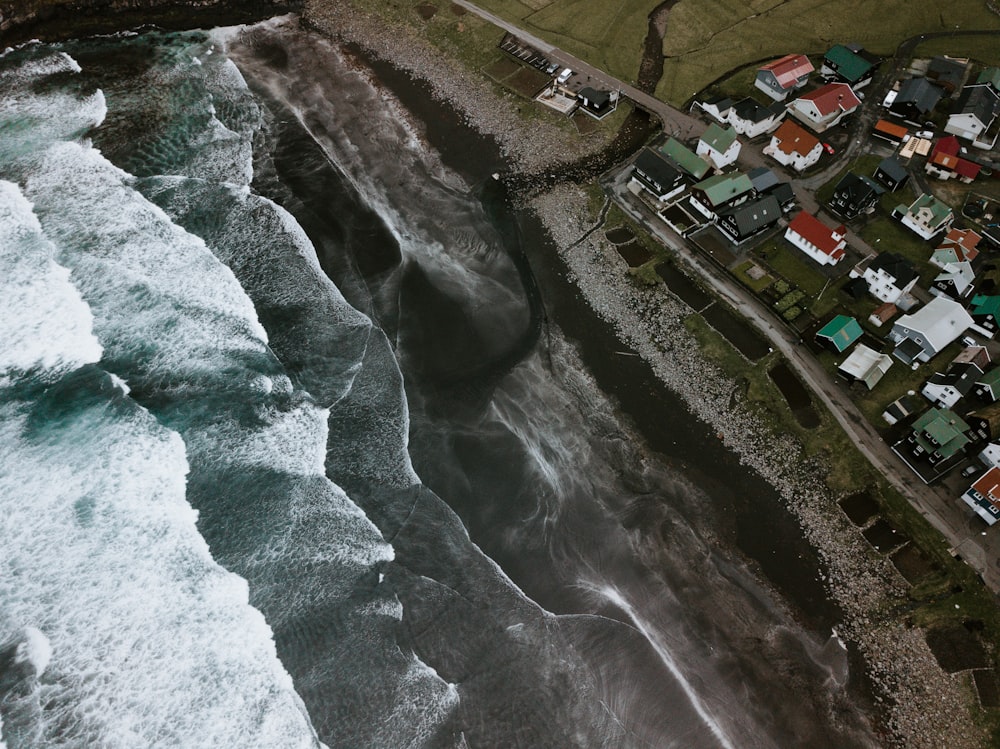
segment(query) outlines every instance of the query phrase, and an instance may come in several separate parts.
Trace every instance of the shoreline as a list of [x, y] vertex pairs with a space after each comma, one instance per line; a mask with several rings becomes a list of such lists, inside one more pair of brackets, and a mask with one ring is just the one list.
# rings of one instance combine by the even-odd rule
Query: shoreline
[[[578, 186], [563, 183], [531, 197], [527, 206], [540, 220], [569, 270], [569, 278], [599, 317], [611, 324], [622, 342], [639, 353], [653, 369], [658, 380], [679, 396], [699, 419], [723, 433], [727, 447], [777, 489], [829, 571], [826, 589], [845, 614], [840, 634], [853, 643], [863, 656], [891, 744], [910, 747], [980, 747], [986, 738], [967, 710], [969, 696], [963, 693], [962, 674], [949, 675], [939, 667], [919, 627], [906, 627], [885, 611], [887, 603], [903, 601], [907, 585], [888, 559], [868, 548], [825, 486], [817, 487], [814, 464], [801, 460], [801, 447], [790, 435], [776, 437], [765, 423], [745, 409], [730, 407], [736, 383], [702, 355], [694, 338], [680, 321], [691, 312], [664, 291], [640, 286], [628, 276], [622, 259], [598, 231], [579, 241], [592, 224], [587, 194]], [[486, 84], [410, 33], [407, 45], [390, 44], [390, 31], [356, 9], [341, 10], [351, 19], [333, 32], [324, 29], [324, 23], [309, 19], [306, 24], [321, 34], [357, 45], [382, 60], [427, 83], [436, 97], [461, 113], [466, 124], [481, 134], [497, 140], [512, 169], [530, 173], [558, 167], [567, 160], [563, 133], [533, 133], [528, 142], [510, 120], [509, 101], [500, 100]], [[560, 141], [560, 148], [539, 150], [537, 145], [553, 135]], [[394, 53], [405, 46], [401, 60]]]

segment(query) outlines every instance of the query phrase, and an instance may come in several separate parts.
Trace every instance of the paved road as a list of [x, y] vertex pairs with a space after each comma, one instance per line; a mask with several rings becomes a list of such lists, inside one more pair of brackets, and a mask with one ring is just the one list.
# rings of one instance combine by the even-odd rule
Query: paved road
[[[1000, 593], [1000, 534], [984, 532], [985, 525], [960, 504], [958, 483], [925, 486], [890, 449], [853, 403], [845, 386], [831, 378], [815, 357], [775, 320], [772, 314], [755, 297], [720, 271], [664, 223], [631, 199], [624, 187], [628, 169], [619, 170], [612, 184], [607, 185], [618, 204], [668, 247], [721, 298], [728, 302], [770, 340], [827, 408], [863, 454], [945, 538], [955, 552], [980, 573], [989, 589]], [[742, 167], [768, 166], [791, 180], [800, 206], [814, 215], [821, 210], [813, 191], [838, 173], [860, 150], [863, 136], [877, 117], [884, 93], [897, 77], [916, 45], [930, 34], [905, 41], [869, 87], [864, 104], [852, 120], [849, 143], [825, 169], [804, 179], [765, 159], [758, 144], [744, 144], [738, 164]], [[533, 46], [554, 61], [586, 75], [608, 89], [617, 89], [634, 102], [659, 117], [666, 132], [684, 141], [703, 132], [706, 123], [655, 98], [465, 0], [453, 1]], [[852, 231], [848, 234], [851, 245], [862, 254], [871, 254], [874, 250]], [[935, 36], [953, 35], [949, 32]]]

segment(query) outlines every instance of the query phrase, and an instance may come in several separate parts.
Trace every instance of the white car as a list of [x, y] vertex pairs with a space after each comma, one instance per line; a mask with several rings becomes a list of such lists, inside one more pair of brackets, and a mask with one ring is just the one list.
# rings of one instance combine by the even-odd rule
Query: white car
[[573, 72], [570, 68], [564, 68], [557, 77], [556, 79], [559, 84], [563, 84], [567, 82], [570, 77], [572, 76]]
[[930, 130], [924, 130], [916, 133], [916, 137], [926, 139], [930, 139], [934, 137], [934, 131]]

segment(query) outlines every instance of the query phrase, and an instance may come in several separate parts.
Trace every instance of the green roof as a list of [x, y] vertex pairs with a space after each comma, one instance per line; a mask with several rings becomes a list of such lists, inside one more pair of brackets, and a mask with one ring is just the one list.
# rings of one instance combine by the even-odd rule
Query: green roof
[[996, 67], [990, 67], [983, 70], [979, 75], [976, 82], [979, 83], [988, 83], [992, 84], [994, 88], [1000, 91], [1000, 68]]
[[974, 315], [993, 315], [995, 319], [1000, 320], [1000, 296], [974, 295], [971, 301], [970, 313]]
[[718, 206], [746, 192], [752, 190], [753, 186], [751, 180], [746, 174], [736, 172], [716, 175], [694, 185], [693, 189], [702, 190], [713, 206]]
[[873, 63], [867, 60], [844, 45], [837, 44], [826, 53], [825, 58], [836, 66], [837, 72], [849, 82], [854, 83], [860, 80], [873, 67]]
[[671, 136], [660, 149], [662, 153], [673, 161], [683, 170], [697, 179], [701, 178], [709, 169], [709, 164]]
[[701, 137], [700, 140], [718, 152], [723, 154], [732, 144], [736, 138], [736, 131], [732, 128], [723, 128], [715, 123], [711, 123]]
[[844, 315], [838, 315], [825, 325], [816, 335], [829, 340], [833, 343], [839, 353], [844, 351], [862, 336], [863, 331], [856, 318]]
[[996, 367], [988, 371], [976, 380], [976, 384], [983, 384], [988, 386], [995, 392], [1000, 391], [1000, 367]]
[[925, 208], [929, 209], [935, 220], [933, 225], [937, 225], [945, 221], [952, 213], [951, 208], [930, 194], [924, 193], [913, 202], [905, 211], [911, 214], [916, 214], [920, 209]]
[[923, 414], [914, 422], [913, 427], [917, 442], [929, 453], [937, 453], [943, 458], [951, 457], [970, 441], [965, 432], [969, 430], [969, 426], [951, 410], [932, 408]]

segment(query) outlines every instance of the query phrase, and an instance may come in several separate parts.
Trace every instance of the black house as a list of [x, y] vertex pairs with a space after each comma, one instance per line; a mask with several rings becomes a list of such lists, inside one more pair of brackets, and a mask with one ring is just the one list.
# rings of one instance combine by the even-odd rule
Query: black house
[[654, 195], [658, 200], [665, 200], [681, 192], [686, 184], [683, 173], [668, 162], [655, 151], [647, 147], [641, 151], [634, 162], [632, 175], [646, 190]]
[[776, 223], [782, 215], [781, 207], [777, 199], [771, 195], [766, 195], [736, 207], [725, 210], [718, 214], [718, 227], [733, 243], [740, 244], [765, 231]]
[[605, 91], [599, 91], [590, 87], [582, 87], [577, 94], [577, 98], [585, 110], [592, 115], [600, 118], [614, 110], [611, 104], [611, 95]]
[[907, 121], [921, 124], [928, 114], [932, 111], [944, 94], [944, 90], [927, 79], [922, 77], [909, 79], [903, 82], [897, 95], [890, 107], [891, 113]]
[[888, 188], [890, 192], [894, 191], [908, 180], [909, 174], [905, 168], [898, 160], [895, 156], [889, 156], [882, 160], [874, 173], [874, 177], [876, 181]]
[[845, 220], [850, 220], [864, 213], [869, 213], [873, 212], [881, 194], [885, 193], [884, 189], [867, 176], [860, 176], [849, 172], [838, 183], [828, 204], [832, 211]]

